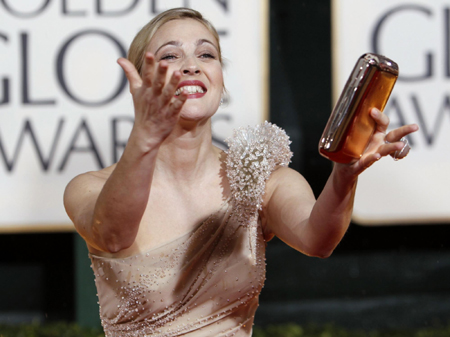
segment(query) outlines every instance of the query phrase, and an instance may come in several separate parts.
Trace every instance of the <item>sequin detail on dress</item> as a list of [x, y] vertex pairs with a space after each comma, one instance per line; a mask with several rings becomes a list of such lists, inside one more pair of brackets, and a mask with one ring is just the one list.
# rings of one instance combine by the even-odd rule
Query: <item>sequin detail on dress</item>
[[[167, 337], [183, 336], [190, 337], [251, 337], [253, 318], [258, 305], [258, 298], [265, 279], [265, 245], [257, 210], [261, 203], [265, 182], [277, 164], [287, 164], [288, 141], [282, 130], [266, 123], [253, 129], [249, 128], [237, 132], [237, 141], [229, 140], [231, 146], [227, 163], [233, 170], [245, 166], [247, 174], [257, 168], [251, 175], [254, 179], [246, 178], [247, 185], [243, 188], [251, 198], [241, 204], [242, 196], [235, 194], [215, 213], [194, 230], [159, 247], [125, 258], [107, 258], [90, 254], [94, 272], [100, 307], [100, 315], [106, 337], [144, 337], [148, 336]], [[243, 178], [236, 172], [227, 175], [231, 186], [243, 186]], [[243, 208], [237, 205], [245, 205], [247, 216], [242, 215]], [[245, 154], [240, 163], [236, 153]], [[255, 164], [246, 165], [251, 162], [260, 161], [262, 168]], [[239, 150], [239, 145], [247, 148]], [[276, 145], [275, 139], [282, 142]], [[285, 149], [276, 150], [274, 146]], [[251, 141], [244, 143], [243, 138]]]
[[293, 153], [289, 150], [290, 141], [285, 131], [277, 126], [266, 121], [265, 123], [258, 125], [254, 127], [240, 128], [234, 131], [233, 137], [226, 140], [229, 147], [227, 159], [227, 175], [230, 185], [233, 198], [242, 214], [244, 222], [256, 211], [261, 209], [265, 186], [265, 184], [270, 175], [277, 166], [288, 166]]

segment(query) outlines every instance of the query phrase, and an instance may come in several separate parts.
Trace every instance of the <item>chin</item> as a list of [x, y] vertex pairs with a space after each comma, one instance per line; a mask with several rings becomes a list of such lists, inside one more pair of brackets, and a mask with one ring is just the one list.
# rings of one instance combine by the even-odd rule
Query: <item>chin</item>
[[200, 121], [211, 118], [215, 113], [215, 110], [214, 112], [194, 109], [185, 110], [183, 109], [180, 114], [180, 118], [181, 120], [190, 121]]

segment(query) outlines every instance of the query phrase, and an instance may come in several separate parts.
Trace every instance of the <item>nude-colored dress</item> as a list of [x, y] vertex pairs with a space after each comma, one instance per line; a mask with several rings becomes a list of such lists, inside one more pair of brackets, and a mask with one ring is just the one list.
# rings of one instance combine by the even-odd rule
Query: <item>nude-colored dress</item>
[[265, 279], [265, 243], [260, 224], [258, 211], [261, 207], [265, 184], [271, 173], [279, 165], [287, 165], [292, 154], [289, 149], [289, 140], [284, 131], [268, 122], [255, 127], [236, 130], [233, 137], [227, 140], [229, 147], [227, 159], [227, 175], [231, 188], [231, 197], [211, 216], [194, 230], [168, 243], [149, 251], [125, 258], [104, 258], [90, 254], [96, 279], [102, 324], [107, 337], [165, 336], [246, 336], [251, 336], [254, 315], [258, 305], [258, 297]]

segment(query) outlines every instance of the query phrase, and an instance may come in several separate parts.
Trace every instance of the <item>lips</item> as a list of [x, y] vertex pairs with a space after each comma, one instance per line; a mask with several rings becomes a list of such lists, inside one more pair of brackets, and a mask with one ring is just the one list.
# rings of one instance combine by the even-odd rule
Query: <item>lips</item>
[[203, 82], [196, 80], [190, 80], [186, 81], [180, 82], [175, 93], [175, 96], [179, 96], [184, 89], [188, 92], [188, 98], [197, 98], [201, 97], [205, 95], [207, 91], [206, 87]]

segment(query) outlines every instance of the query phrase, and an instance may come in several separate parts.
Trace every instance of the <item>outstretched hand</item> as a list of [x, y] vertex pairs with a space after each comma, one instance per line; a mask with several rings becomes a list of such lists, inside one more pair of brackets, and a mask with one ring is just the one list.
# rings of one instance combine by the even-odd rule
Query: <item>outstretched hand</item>
[[175, 93], [178, 85], [181, 79], [181, 75], [180, 71], [174, 71], [167, 81], [168, 64], [166, 61], [156, 62], [153, 54], [147, 52], [144, 56], [144, 63], [142, 69], [142, 78], [135, 67], [128, 59], [122, 58], [118, 59], [118, 64], [122, 67], [129, 82], [129, 88], [133, 98], [135, 113], [135, 127], [144, 129], [145, 134], [157, 143], [162, 142], [172, 131], [178, 120], [179, 114], [188, 96], [187, 92], [183, 90], [181, 94], [175, 97]]
[[[367, 148], [361, 158], [357, 161], [349, 165], [347, 164], [336, 164], [336, 166], [340, 166], [350, 171], [351, 174], [357, 176], [380, 159], [385, 156], [391, 155], [392, 157], [396, 152], [398, 153], [403, 150], [406, 145], [401, 139], [406, 136], [418, 130], [419, 129], [418, 125], [414, 124], [405, 125], [386, 133], [389, 125], [389, 118], [374, 107], [370, 113], [376, 124], [376, 128]], [[397, 158], [400, 159], [406, 156], [407, 152], [400, 155], [402, 156]]]

